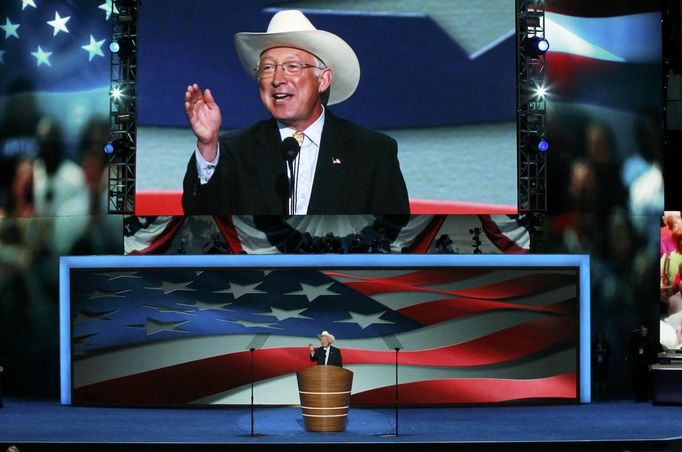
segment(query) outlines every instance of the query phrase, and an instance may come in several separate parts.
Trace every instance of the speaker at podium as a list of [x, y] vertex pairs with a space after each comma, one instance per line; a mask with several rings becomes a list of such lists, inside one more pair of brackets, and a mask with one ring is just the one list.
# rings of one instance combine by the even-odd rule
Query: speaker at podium
[[305, 430], [315, 432], [339, 432], [345, 430], [347, 422], [353, 376], [353, 372], [340, 367], [328, 365], [316, 365], [297, 372], [298, 385]]

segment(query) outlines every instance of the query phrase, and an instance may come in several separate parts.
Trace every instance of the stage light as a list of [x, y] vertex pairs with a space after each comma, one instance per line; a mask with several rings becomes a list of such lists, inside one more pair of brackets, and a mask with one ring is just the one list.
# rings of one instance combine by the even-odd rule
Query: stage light
[[547, 93], [547, 89], [543, 86], [537, 86], [535, 89], [536, 95], [541, 98], [543, 98], [545, 97]]
[[544, 153], [549, 149], [549, 144], [547, 140], [543, 137], [539, 136], [532, 136], [528, 138], [528, 144], [530, 149]]
[[538, 142], [537, 147], [537, 149], [541, 152], [545, 152], [547, 151], [549, 147], [549, 143], [544, 139], [542, 139]]
[[536, 57], [544, 54], [549, 48], [549, 42], [544, 38], [536, 36], [525, 39], [525, 46], [527, 53], [531, 56]]
[[111, 93], [110, 94], [113, 99], [117, 101], [120, 100], [120, 99], [122, 95], [122, 90], [118, 87], [114, 87], [111, 91]]
[[106, 155], [111, 155], [116, 153], [120, 153], [129, 149], [128, 143], [125, 139], [119, 138], [106, 143], [103, 149]]
[[133, 40], [129, 37], [123, 37], [113, 41], [109, 45], [109, 50], [113, 53], [117, 53], [122, 59], [128, 56], [135, 50], [135, 44]]

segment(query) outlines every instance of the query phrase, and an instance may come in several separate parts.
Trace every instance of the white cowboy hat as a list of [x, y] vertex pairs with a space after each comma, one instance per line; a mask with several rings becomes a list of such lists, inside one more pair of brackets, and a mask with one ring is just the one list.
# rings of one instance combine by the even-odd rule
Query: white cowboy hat
[[260, 56], [265, 50], [276, 47], [290, 47], [304, 50], [316, 56], [328, 67], [333, 70], [333, 80], [328, 101], [329, 105], [339, 103], [350, 97], [354, 92], [359, 82], [360, 74], [359, 62], [355, 53], [345, 41], [332, 33], [316, 29], [304, 14], [297, 10], [278, 11], [272, 18], [265, 33], [249, 32], [240, 32], [235, 35], [234, 40], [237, 53], [244, 70], [254, 78], [257, 78], [256, 68], [259, 63]]
[[328, 337], [330, 344], [334, 342], [335, 342], [335, 337], [327, 331], [326, 330], [324, 331], [318, 335], [318, 339], [320, 339], [324, 336]]

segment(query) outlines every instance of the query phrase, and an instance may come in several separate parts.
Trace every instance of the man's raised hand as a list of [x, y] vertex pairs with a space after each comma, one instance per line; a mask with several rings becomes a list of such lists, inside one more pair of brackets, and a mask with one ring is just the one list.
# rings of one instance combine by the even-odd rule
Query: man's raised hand
[[188, 86], [185, 93], [184, 106], [191, 127], [197, 139], [197, 147], [202, 156], [207, 162], [211, 162], [215, 159], [217, 152], [218, 137], [221, 124], [221, 114], [220, 109], [216, 103], [209, 89], [202, 91], [197, 83]]

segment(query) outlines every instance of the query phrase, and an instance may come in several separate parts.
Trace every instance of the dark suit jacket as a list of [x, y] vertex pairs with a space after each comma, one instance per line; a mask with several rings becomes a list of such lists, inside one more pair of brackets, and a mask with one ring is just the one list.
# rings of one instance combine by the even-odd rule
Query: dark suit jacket
[[[334, 365], [342, 368], [342, 358], [340, 350], [336, 347], [330, 346], [329, 352], [330, 354], [327, 365]], [[318, 365], [324, 365], [325, 361], [325, 355], [323, 347], [319, 347], [315, 349], [314, 354], [310, 357], [311, 361], [316, 361]]]
[[[397, 157], [397, 143], [392, 138], [336, 117], [327, 108], [309, 207], [308, 214], [409, 214], [408, 195]], [[185, 214], [232, 214], [277, 215], [287, 214], [288, 182], [285, 163], [280, 153], [281, 139], [275, 119], [259, 122], [248, 128], [227, 133], [220, 137], [220, 157], [215, 172], [207, 184], [201, 185], [198, 179], [195, 156], [190, 159], [184, 179], [182, 204]]]

